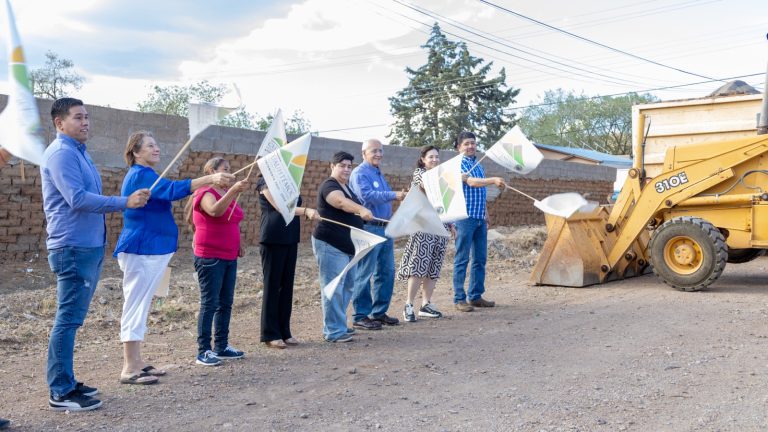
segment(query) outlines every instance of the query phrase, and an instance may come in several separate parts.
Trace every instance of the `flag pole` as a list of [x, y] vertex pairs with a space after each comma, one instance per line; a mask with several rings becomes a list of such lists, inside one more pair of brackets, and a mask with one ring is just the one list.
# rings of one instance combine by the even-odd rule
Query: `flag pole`
[[164, 178], [174, 164], [179, 158], [182, 154], [190, 145], [194, 137], [190, 137], [189, 139], [179, 151], [171, 162], [167, 166], [160, 176], [154, 182], [149, 189], [152, 190], [159, 182], [163, 178]]
[[469, 174], [473, 169], [478, 166], [483, 159], [487, 156], [487, 152], [485, 153], [484, 153], [482, 157], [477, 161], [475, 163], [466, 173]]
[[526, 197], [534, 201], [538, 201], [538, 200], [527, 194], [511, 186], [507, 185], [505, 185], [505, 187]]
[[322, 217], [318, 216], [320, 220], [333, 223], [347, 228], [356, 228], [349, 225], [339, 222], [335, 220]]
[[[245, 166], [233, 173], [231, 174], [236, 175], [250, 168], [252, 169], [257, 163], [257, 161], [254, 161], [254, 162]], [[250, 171], [249, 174], [247, 175], [250, 175]]]
[[[238, 202], [239, 198], [242, 193], [241, 191], [237, 196], [234, 201], [234, 205], [231, 210], [227, 220], [229, 221], [231, 218], [234, 212]], [[249, 165], [250, 169], [245, 179], [243, 180], [248, 180], [259, 158], [257, 154], [256, 159], [253, 163]], [[235, 174], [236, 174], [243, 171], [246, 167], [239, 169]]]

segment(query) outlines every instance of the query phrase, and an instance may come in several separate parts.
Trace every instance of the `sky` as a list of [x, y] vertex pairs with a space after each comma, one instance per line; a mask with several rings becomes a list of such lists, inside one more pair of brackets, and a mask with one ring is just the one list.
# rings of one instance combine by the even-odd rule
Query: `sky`
[[[408, 85], [407, 67], [415, 69], [427, 62], [423, 46], [435, 21], [451, 39], [465, 41], [471, 54], [493, 63], [492, 77], [503, 67], [510, 87], [521, 89], [512, 110], [538, 102], [545, 91], [560, 88], [591, 96], [650, 91], [663, 100], [703, 97], [721, 85], [723, 79], [751, 75], [742, 79], [762, 91], [768, 58], [768, 6], [764, 0], [649, 0], [642, 2], [623, 0], [545, 0], [541, 1], [501, 0], [231, 0], [219, 2], [192, 0], [81, 0], [72, 2], [44, 0], [11, 0], [29, 68], [41, 67], [48, 49], [74, 62], [77, 72], [86, 79], [81, 89], [71, 94], [90, 104], [135, 110], [155, 85], [186, 85], [201, 81], [238, 85], [246, 110], [263, 116], [281, 108], [285, 115], [300, 109], [319, 135], [358, 141], [375, 136], [386, 143], [393, 122], [388, 99]], [[6, 92], [7, 70], [0, 70], [0, 92]]]

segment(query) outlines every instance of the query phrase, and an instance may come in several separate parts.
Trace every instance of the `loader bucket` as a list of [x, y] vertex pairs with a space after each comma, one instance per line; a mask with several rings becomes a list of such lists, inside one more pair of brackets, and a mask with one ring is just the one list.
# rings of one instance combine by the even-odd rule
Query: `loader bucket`
[[623, 259], [612, 268], [608, 266], [607, 254], [615, 242], [616, 236], [615, 232], [608, 232], [605, 227], [610, 211], [610, 206], [598, 206], [587, 211], [580, 211], [566, 219], [558, 216], [546, 215], [548, 235], [531, 277], [532, 282], [538, 285], [550, 285], [574, 287], [581, 287], [643, 274], [647, 268], [647, 244], [650, 236], [644, 231], [632, 245]]

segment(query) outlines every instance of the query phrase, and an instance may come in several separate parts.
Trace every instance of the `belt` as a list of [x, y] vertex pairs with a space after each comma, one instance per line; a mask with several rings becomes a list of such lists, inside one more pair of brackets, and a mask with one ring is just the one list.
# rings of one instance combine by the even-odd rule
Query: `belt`
[[387, 222], [375, 221], [366, 221], [365, 224], [368, 225], [383, 227], [385, 227], [387, 226]]

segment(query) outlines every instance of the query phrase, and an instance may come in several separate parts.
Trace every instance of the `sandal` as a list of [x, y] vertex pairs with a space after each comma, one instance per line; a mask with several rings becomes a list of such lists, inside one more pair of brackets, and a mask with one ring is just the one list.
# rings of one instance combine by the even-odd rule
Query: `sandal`
[[285, 349], [287, 345], [286, 344], [283, 340], [275, 340], [264, 342], [265, 344], [268, 348], [281, 349]]
[[284, 340], [283, 342], [287, 345], [291, 346], [295, 346], [300, 344], [300, 341], [293, 337], [291, 337], [289, 338]]
[[152, 376], [162, 376], [166, 375], [166, 371], [158, 369], [151, 365], [147, 365], [147, 366], [141, 369], [142, 372]]
[[121, 384], [144, 385], [156, 384], [159, 380], [158, 378], [149, 374], [145, 372], [140, 373], [142, 374], [135, 374], [127, 378], [121, 376], [119, 381]]

